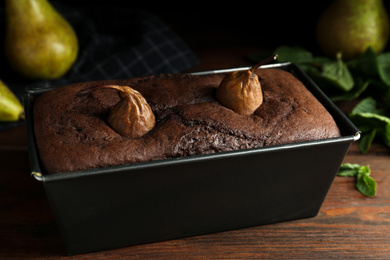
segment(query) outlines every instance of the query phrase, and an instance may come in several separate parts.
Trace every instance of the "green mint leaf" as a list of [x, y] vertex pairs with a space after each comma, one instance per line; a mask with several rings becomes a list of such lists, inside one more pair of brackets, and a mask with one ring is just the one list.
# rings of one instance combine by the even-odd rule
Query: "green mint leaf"
[[345, 163], [340, 166], [337, 176], [348, 177], [356, 177], [356, 182], [355, 186], [363, 195], [368, 196], [375, 196], [376, 194], [376, 190], [377, 184], [375, 180], [371, 177], [369, 176], [371, 172], [369, 166], [365, 165], [362, 166], [358, 164]]
[[377, 130], [375, 129], [372, 130], [368, 132], [364, 133], [363, 133], [358, 145], [359, 148], [362, 153], [365, 154], [367, 153], [376, 135]]
[[390, 123], [388, 123], [383, 132], [382, 135], [384, 143], [387, 147], [390, 147]]
[[356, 184], [357, 189], [364, 195], [369, 197], [377, 195], [376, 194], [376, 190], [377, 184], [375, 180], [373, 178], [366, 174], [364, 174], [359, 177], [359, 174], [358, 176]]
[[358, 164], [354, 164], [346, 163], [341, 165], [337, 174], [337, 176], [348, 177], [352, 177], [357, 176], [357, 175], [359, 172], [359, 168], [362, 167]]
[[376, 53], [372, 47], [368, 47], [366, 51], [361, 55], [347, 62], [347, 65], [350, 70], [358, 74], [368, 76], [377, 76], [379, 72], [378, 65], [378, 57]]
[[390, 53], [382, 53], [382, 54], [378, 56], [378, 72], [379, 76], [383, 82], [389, 86], [390, 86]]
[[362, 78], [358, 78], [355, 80], [355, 84], [353, 88], [349, 91], [341, 93], [333, 94], [328, 94], [329, 98], [334, 102], [341, 101], [352, 100], [358, 98], [368, 87], [370, 85], [370, 81], [363, 81], [363, 79]]
[[359, 178], [365, 175], [369, 176], [371, 172], [370, 168], [368, 167], [370, 166], [364, 165], [362, 167], [361, 165], [358, 169], [358, 173], [357, 177]]
[[366, 131], [374, 129], [376, 129], [379, 131], [383, 131], [387, 126], [390, 122], [390, 118], [388, 117], [373, 113], [359, 113], [355, 114], [351, 114], [350, 117], [351, 119], [355, 124], [361, 131]]
[[[359, 75], [363, 75], [372, 79], [373, 80], [379, 79], [380, 82], [385, 84], [387, 87], [390, 86], [390, 53], [383, 53], [378, 55], [373, 49], [372, 47], [369, 47], [363, 54], [356, 58], [347, 62], [348, 68]], [[375, 85], [380, 86], [379, 81]]]
[[[384, 112], [376, 107], [377, 103], [372, 97], [367, 97], [358, 104], [355, 107], [352, 111], [349, 116], [350, 118], [359, 129], [360, 130], [365, 133], [371, 131], [376, 130], [378, 134], [382, 135], [387, 133], [387, 128], [390, 123], [390, 118], [381, 114]], [[386, 140], [390, 140], [390, 135], [389, 138]]]
[[345, 92], [349, 91], [353, 88], [355, 83], [353, 78], [346, 64], [342, 61], [340, 57], [335, 61], [327, 62], [323, 64], [322, 68], [321, 75], [328, 83], [337, 89], [342, 91]]
[[381, 114], [382, 112], [381, 110], [377, 109], [377, 103], [375, 99], [371, 97], [367, 97], [358, 103], [352, 111], [351, 114], [368, 113], [372, 113]]

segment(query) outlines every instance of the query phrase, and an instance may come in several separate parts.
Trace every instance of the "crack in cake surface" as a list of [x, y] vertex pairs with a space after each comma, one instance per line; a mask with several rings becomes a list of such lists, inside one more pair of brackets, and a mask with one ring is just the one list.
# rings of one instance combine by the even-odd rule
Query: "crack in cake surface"
[[[240, 115], [220, 104], [215, 99], [215, 91], [224, 76], [219, 74], [203, 76], [185, 75], [173, 75], [151, 76], [135, 79], [79, 83], [55, 89], [38, 97], [34, 105], [34, 125], [38, 149], [45, 170], [49, 173], [63, 172], [147, 161], [260, 147], [265, 146], [335, 137], [341, 135], [332, 117], [304, 86], [301, 82], [287, 72], [276, 69], [263, 69], [258, 71], [262, 86], [264, 98], [263, 105], [250, 116]], [[109, 90], [101, 90], [84, 97], [76, 97], [76, 92], [98, 84], [111, 84], [131, 86], [142, 94], [148, 102], [156, 116], [156, 127], [140, 138], [124, 138], [108, 126], [105, 119], [110, 110], [119, 100], [118, 94]]]

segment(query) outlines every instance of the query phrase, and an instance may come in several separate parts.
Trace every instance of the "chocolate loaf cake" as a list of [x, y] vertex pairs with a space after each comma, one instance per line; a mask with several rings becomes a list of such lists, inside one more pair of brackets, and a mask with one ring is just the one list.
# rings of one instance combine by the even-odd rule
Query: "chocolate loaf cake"
[[[34, 128], [38, 150], [45, 172], [50, 174], [141, 162], [243, 149], [330, 138], [340, 136], [340, 132], [333, 118], [300, 81], [288, 72], [277, 69], [261, 69], [256, 71], [260, 81], [263, 94], [263, 103], [251, 116], [241, 115], [222, 105], [215, 98], [216, 91], [225, 74], [202, 75], [168, 74], [129, 79], [79, 83], [54, 89], [38, 97], [34, 105]], [[107, 115], [120, 100], [117, 90], [109, 89], [98, 89], [85, 95], [77, 95], [82, 91], [92, 86], [104, 84], [128, 86], [140, 92], [154, 113], [156, 122], [155, 127], [140, 138], [129, 138], [118, 133], [107, 124]]]

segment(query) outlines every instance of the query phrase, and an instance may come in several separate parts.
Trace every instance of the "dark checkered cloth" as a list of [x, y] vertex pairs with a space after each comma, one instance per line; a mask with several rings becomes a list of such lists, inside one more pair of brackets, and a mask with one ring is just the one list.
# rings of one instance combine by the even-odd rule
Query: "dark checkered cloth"
[[[177, 35], [160, 19], [147, 11], [129, 8], [113, 9], [101, 8], [94, 6], [88, 9], [79, 9], [75, 10], [62, 4], [52, 2], [56, 9], [60, 11], [63, 15], [72, 25], [76, 31], [79, 41], [79, 55], [75, 64], [65, 76], [56, 80], [29, 81], [18, 76], [5, 64], [0, 65], [0, 77], [18, 97], [21, 97], [26, 88], [47, 87], [59, 86], [77, 82], [107, 79], [122, 79], [164, 73], [176, 73], [184, 71], [198, 64], [196, 56], [181, 38]], [[12, 127], [21, 123], [0, 123], [0, 130]]]

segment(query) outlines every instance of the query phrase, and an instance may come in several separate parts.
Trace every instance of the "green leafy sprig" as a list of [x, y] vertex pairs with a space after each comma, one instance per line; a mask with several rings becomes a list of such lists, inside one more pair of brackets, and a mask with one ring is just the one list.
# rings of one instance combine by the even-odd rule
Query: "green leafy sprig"
[[357, 104], [353, 110], [349, 115], [351, 119], [363, 134], [359, 142], [359, 148], [362, 153], [367, 153], [375, 137], [381, 138], [383, 144], [390, 148], [390, 118], [386, 116], [384, 110], [378, 108], [377, 102], [374, 98], [370, 97], [366, 97]]
[[[315, 56], [307, 50], [298, 46], [280, 46], [273, 52], [278, 54], [277, 62], [293, 62], [300, 66], [316, 83], [327, 95], [334, 102], [347, 100], [362, 99], [349, 115], [350, 118], [362, 132], [362, 137], [359, 143], [359, 148], [362, 153], [367, 153], [374, 138], [378, 137], [382, 140], [384, 145], [390, 148], [390, 53], [376, 54], [374, 50], [370, 47], [363, 54], [358, 57], [344, 62], [340, 54], [333, 59], [321, 56]], [[255, 61], [260, 59], [261, 53], [250, 55], [249, 58]]]
[[355, 185], [358, 190], [364, 195], [369, 197], [376, 196], [376, 190], [377, 184], [375, 180], [371, 177], [370, 176], [371, 171], [369, 167], [369, 166], [364, 165], [364, 166], [357, 164], [346, 163], [341, 165], [338, 172], [337, 176], [348, 177], [356, 177], [356, 183]]

